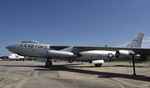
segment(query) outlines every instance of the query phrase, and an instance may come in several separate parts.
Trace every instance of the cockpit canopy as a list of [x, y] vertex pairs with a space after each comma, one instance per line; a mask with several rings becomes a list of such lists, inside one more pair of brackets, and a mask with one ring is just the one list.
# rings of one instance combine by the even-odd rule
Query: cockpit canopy
[[25, 40], [27, 41], [23, 41], [20, 43], [39, 43], [41, 42], [30, 40]]

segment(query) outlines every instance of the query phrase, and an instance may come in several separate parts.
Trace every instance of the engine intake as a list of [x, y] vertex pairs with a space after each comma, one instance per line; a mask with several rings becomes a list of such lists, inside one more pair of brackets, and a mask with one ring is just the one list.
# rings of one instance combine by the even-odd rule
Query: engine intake
[[116, 56], [118, 58], [124, 58], [132, 56], [130, 55], [135, 55], [135, 52], [131, 50], [120, 50], [116, 51], [115, 57]]

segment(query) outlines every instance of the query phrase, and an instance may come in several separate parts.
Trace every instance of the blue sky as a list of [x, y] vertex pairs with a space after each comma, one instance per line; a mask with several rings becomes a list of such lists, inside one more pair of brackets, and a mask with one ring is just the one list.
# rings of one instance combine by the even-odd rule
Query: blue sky
[[0, 55], [7, 55], [11, 53], [5, 49], [6, 46], [12, 44], [20, 42], [24, 40], [35, 40], [39, 41], [43, 43], [47, 43], [59, 45], [75, 45], [98, 46], [102, 46], [106, 45], [113, 46], [118, 46], [124, 44], [129, 41], [139, 32], [144, 32], [145, 36], [143, 47], [149, 47], [150, 45], [150, 0], [0, 0], [0, 34], [1, 32], [0, 39]]

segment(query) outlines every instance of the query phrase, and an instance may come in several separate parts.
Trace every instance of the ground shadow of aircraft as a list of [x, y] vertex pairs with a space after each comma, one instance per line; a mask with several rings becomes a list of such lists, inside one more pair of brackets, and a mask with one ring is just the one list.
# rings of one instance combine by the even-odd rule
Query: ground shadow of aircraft
[[[36, 65], [38, 66], [34, 65], [36, 66], [24, 65], [0, 65], [0, 66], [13, 67], [35, 67], [35, 70], [42, 71], [61, 71], [59, 70], [64, 71], [66, 71], [79, 73], [88, 74], [94, 75], [98, 75], [99, 78], [112, 78], [116, 77], [130, 79], [142, 81], [145, 81], [150, 82], [150, 77], [147, 77], [143, 75], [137, 75], [135, 76], [127, 74], [115, 73], [110, 72], [106, 72], [92, 71], [88, 70], [78, 69], [73, 68], [73, 65], [72, 67], [68, 66], [69, 65], [71, 64], [69, 64], [67, 65], [53, 65], [51, 68], [47, 68], [44, 66], [40, 66]], [[82, 68], [84, 67], [81, 66], [77, 66]]]
[[148, 77], [141, 75], [137, 75], [135, 76], [127, 74], [115, 73], [110, 72], [106, 72], [92, 71], [88, 70], [78, 69], [67, 67], [67, 65], [54, 65], [53, 67], [46, 69], [48, 68], [44, 69], [35, 69], [35, 70], [50, 71], [55, 71], [59, 70], [73, 72], [81, 73], [86, 74], [98, 75], [99, 78], [110, 78], [117, 77], [129, 79], [138, 80], [142, 81], [146, 81], [150, 82], [150, 77]]

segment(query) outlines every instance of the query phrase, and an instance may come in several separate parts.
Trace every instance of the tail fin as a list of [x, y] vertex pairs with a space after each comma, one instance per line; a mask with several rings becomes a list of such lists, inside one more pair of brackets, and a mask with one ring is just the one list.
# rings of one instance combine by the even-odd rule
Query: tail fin
[[126, 47], [141, 47], [142, 42], [144, 34], [140, 32], [141, 33], [137, 33], [139, 34], [129, 43], [128, 43]]

